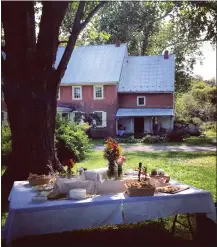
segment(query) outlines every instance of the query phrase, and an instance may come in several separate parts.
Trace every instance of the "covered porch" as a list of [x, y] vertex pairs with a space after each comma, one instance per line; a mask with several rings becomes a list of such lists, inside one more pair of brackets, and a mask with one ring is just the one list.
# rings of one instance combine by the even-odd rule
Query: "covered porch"
[[161, 130], [159, 129], [164, 129], [167, 131], [173, 129], [174, 113], [173, 109], [149, 108], [144, 108], [140, 109], [136, 108], [119, 108], [116, 114], [116, 134], [120, 136], [121, 136], [126, 133], [129, 134], [136, 134], [151, 133], [156, 134]]

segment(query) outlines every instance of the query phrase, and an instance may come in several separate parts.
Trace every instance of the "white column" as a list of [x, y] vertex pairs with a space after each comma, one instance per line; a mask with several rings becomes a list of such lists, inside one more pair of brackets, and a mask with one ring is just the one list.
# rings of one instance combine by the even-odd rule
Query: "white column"
[[116, 135], [118, 135], [118, 121], [117, 117], [115, 121], [116, 125]]

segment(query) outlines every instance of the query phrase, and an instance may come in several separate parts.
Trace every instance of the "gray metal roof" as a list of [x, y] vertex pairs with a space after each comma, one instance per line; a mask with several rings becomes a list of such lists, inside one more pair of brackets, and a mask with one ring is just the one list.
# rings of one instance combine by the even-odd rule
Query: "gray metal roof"
[[[80, 84], [96, 83], [112, 83], [119, 82], [120, 78], [121, 70], [123, 64], [124, 56], [127, 55], [127, 44], [121, 44], [120, 47], [116, 47], [115, 44], [110, 44], [108, 45], [98, 45], [82, 46], [74, 49], [69, 62], [67, 68], [66, 72], [61, 82], [62, 85]], [[56, 62], [55, 66], [57, 67], [61, 59], [64, 52], [65, 47], [59, 47], [58, 49]]]
[[116, 117], [126, 117], [147, 116], [173, 116], [174, 114], [174, 113], [173, 109], [157, 108], [140, 108], [142, 109], [134, 108], [119, 108], [116, 114]]
[[66, 107], [62, 107], [58, 106], [57, 109], [58, 113], [59, 111], [64, 112], [71, 112], [74, 111], [70, 108]]
[[130, 56], [125, 58], [124, 61], [119, 85], [118, 92], [174, 92], [175, 68], [175, 56], [170, 54], [169, 59], [164, 59], [164, 56], [160, 56]]

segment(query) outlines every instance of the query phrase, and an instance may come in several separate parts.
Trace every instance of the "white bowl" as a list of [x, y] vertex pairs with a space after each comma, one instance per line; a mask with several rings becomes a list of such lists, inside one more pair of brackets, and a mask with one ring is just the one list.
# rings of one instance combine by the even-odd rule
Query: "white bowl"
[[86, 189], [73, 189], [69, 191], [69, 198], [72, 199], [82, 199], [86, 197]]

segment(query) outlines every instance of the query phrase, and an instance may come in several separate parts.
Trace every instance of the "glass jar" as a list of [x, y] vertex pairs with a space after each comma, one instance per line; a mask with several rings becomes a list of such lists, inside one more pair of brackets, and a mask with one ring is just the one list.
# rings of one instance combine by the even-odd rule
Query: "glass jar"
[[118, 176], [118, 166], [116, 162], [117, 161], [111, 160], [108, 162], [108, 168], [107, 175], [108, 179], [113, 180], [117, 180]]

